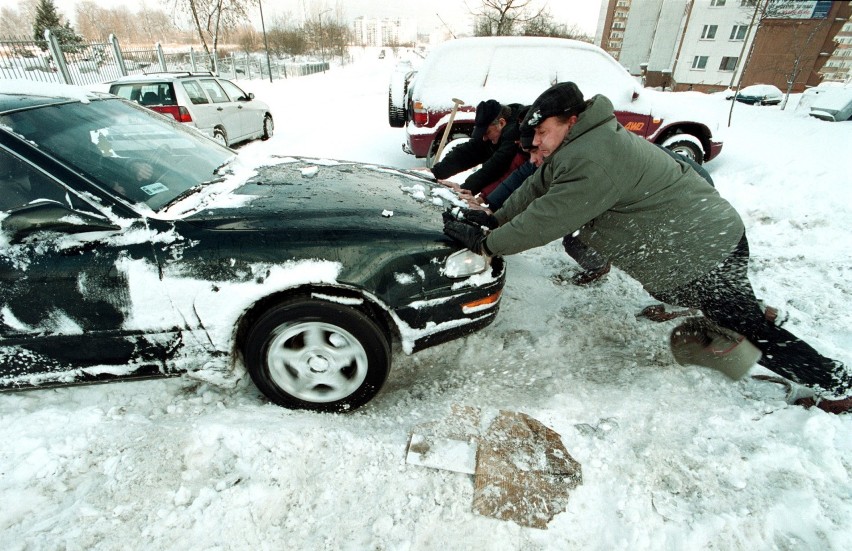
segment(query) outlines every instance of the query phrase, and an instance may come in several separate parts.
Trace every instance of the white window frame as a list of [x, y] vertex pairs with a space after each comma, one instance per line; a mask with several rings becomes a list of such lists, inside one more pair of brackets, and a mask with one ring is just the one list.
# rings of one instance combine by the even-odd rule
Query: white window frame
[[[747, 35], [748, 31], [748, 25], [733, 25], [731, 33], [729, 39], [731, 41], [744, 41]], [[739, 32], [742, 31], [742, 33]], [[739, 35], [742, 34], [742, 36]]]
[[704, 25], [701, 36], [701, 40], [714, 40], [716, 36], [718, 25]]
[[709, 57], [710, 56], [700, 56], [696, 55], [693, 60], [692, 67], [690, 67], [694, 70], [705, 70]]
[[[719, 71], [728, 72], [732, 72], [736, 70], [737, 65], [738, 61], [738, 57], [724, 56], [721, 60], [719, 68]], [[726, 61], [733, 60], [733, 68], [726, 68]]]

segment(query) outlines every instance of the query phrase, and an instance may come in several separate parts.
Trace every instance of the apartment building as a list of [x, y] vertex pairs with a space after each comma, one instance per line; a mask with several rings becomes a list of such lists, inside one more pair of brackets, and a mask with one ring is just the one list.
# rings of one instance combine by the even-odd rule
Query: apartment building
[[[796, 93], [821, 82], [829, 60], [838, 57], [827, 68], [833, 79], [849, 68], [845, 63], [852, 60], [852, 40], [848, 32], [852, 2], [822, 0], [610, 0], [602, 6], [603, 25], [599, 29], [598, 44], [615, 57], [634, 75], [643, 77], [647, 86], [678, 90], [716, 91], [731, 87], [760, 83], [773, 84], [785, 91], [789, 86]], [[850, 42], [850, 48], [843, 48], [843, 56], [835, 55], [840, 47], [835, 41]]]
[[367, 46], [385, 46], [412, 45], [417, 42], [417, 23], [415, 19], [403, 18], [390, 18], [372, 19], [358, 16], [353, 23], [353, 30], [356, 44]]

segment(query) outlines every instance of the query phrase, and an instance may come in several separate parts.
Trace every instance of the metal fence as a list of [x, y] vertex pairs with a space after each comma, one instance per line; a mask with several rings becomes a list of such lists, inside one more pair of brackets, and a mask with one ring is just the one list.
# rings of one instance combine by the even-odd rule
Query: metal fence
[[72, 45], [60, 44], [54, 34], [47, 30], [43, 41], [20, 38], [0, 38], [0, 78], [21, 79], [82, 85], [110, 82], [122, 76], [156, 72], [181, 71], [210, 71], [226, 78], [241, 79], [264, 78], [285, 78], [323, 72], [329, 69], [328, 61], [301, 61], [293, 59], [267, 59], [265, 54], [232, 54], [224, 56], [196, 52], [191, 46], [185, 51], [165, 52], [159, 43], [151, 49], [122, 50], [116, 37], [111, 34], [107, 40], [84, 42]]

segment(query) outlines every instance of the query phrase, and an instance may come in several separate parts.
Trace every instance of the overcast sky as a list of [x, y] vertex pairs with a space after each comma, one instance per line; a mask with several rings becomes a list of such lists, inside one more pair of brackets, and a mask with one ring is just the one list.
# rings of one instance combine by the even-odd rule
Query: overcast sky
[[[270, 22], [277, 15], [287, 12], [301, 19], [305, 12], [312, 14], [329, 9], [336, 10], [337, 6], [341, 7], [347, 20], [360, 16], [371, 17], [408, 17], [417, 19], [420, 32], [427, 32], [442, 25], [441, 18], [455, 31], [461, 27], [466, 31], [469, 27], [465, 21], [469, 16], [470, 10], [467, 6], [475, 8], [482, 4], [479, 0], [280, 0], [264, 0], [263, 4], [265, 21]], [[601, 0], [548, 0], [547, 4], [552, 15], [557, 22], [571, 25], [575, 24], [586, 33], [593, 36], [595, 32]], [[54, 0], [61, 14], [74, 22], [75, 5], [82, 0]], [[144, 0], [129, 7], [132, 11], [143, 5], [168, 9], [175, 0]], [[108, 7], [124, 4], [124, 0], [96, 0], [101, 6]]]

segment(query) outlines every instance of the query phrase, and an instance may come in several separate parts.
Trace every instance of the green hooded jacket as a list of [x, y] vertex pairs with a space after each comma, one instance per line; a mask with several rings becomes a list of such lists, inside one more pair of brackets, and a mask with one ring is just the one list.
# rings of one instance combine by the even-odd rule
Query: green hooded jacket
[[735, 209], [710, 185], [684, 162], [679, 162], [646, 140], [624, 129], [615, 118], [612, 104], [605, 96], [597, 95], [590, 100], [561, 145], [509, 198], [495, 215], [501, 225], [489, 234], [485, 245], [496, 255], [508, 255], [546, 244], [567, 234], [573, 234], [605, 256], [615, 265], [636, 279], [651, 293], [672, 290], [694, 280], [712, 270], [732, 252], [744, 234], [744, 224]]

